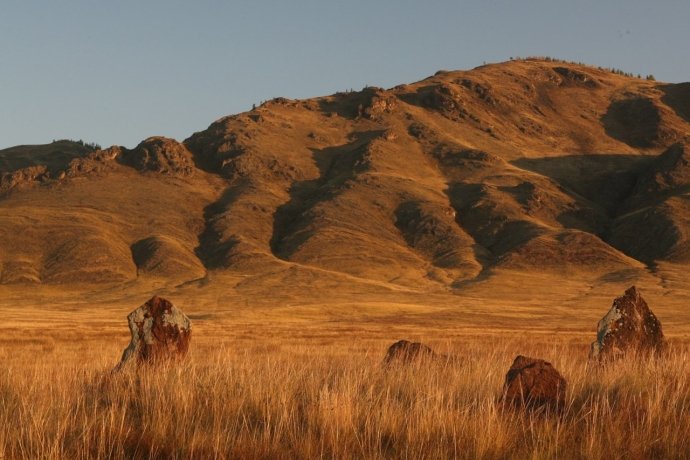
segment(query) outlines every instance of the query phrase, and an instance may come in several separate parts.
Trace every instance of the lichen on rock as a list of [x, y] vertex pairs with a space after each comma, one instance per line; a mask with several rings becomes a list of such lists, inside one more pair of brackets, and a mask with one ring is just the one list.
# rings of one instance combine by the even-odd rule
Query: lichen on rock
[[130, 362], [134, 362], [138, 364], [159, 362], [180, 359], [186, 355], [191, 338], [191, 322], [185, 314], [166, 299], [155, 296], [128, 315], [128, 322], [132, 337], [130, 344], [124, 351], [121, 361], [116, 370], [120, 369]]
[[661, 324], [634, 285], [626, 291], [624, 295], [615, 299], [609, 312], [597, 324], [597, 340], [591, 344], [590, 359], [599, 361], [599, 362], [617, 358], [630, 353], [645, 354], [661, 352], [666, 346]]

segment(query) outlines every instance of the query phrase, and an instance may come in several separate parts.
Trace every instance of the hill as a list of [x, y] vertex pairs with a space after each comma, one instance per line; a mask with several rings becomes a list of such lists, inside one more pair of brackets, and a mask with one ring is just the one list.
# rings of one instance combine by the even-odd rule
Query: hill
[[8, 286], [56, 286], [85, 291], [125, 286], [126, 290], [223, 288], [224, 292], [264, 299], [312, 297], [354, 299], [357, 295], [462, 294], [484, 287], [489, 291], [505, 281], [534, 274], [537, 285], [577, 279], [585, 286], [647, 279], [665, 289], [690, 265], [690, 84], [669, 84], [627, 77], [604, 69], [556, 61], [532, 59], [483, 66], [469, 71], [442, 71], [420, 82], [384, 89], [371, 87], [307, 100], [273, 99], [246, 113], [223, 117], [182, 142], [153, 136], [131, 150], [118, 146], [93, 151], [77, 143], [61, 142], [44, 146], [24, 146], [0, 151], [0, 284]]

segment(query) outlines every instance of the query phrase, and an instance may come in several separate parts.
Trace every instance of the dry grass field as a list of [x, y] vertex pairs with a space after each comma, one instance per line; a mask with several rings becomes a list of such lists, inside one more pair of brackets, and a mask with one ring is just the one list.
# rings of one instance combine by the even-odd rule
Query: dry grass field
[[[0, 449], [7, 458], [548, 458], [683, 458], [690, 455], [690, 389], [687, 378], [690, 367], [687, 345], [675, 344], [672, 356], [655, 362], [621, 364], [601, 370], [587, 367], [587, 347], [583, 339], [552, 336], [465, 336], [453, 341], [429, 341], [436, 349], [455, 354], [456, 360], [385, 369], [380, 364], [386, 343], [361, 334], [358, 340], [313, 338], [297, 333], [293, 341], [277, 339], [217, 347], [208, 341], [195, 349], [186, 364], [112, 376], [108, 372], [118, 355], [119, 346], [109, 340], [74, 347], [62, 342], [2, 351], [3, 367], [0, 373]], [[561, 417], [545, 417], [502, 411], [498, 400], [505, 373], [516, 353], [547, 357], [569, 379], [567, 406]]]
[[[588, 292], [578, 283], [515, 275], [469, 289], [466, 296], [429, 296], [398, 293], [376, 301], [341, 301], [344, 293], [318, 304], [305, 293], [303, 305], [289, 302], [290, 289], [257, 303], [230, 297], [221, 309], [221, 290], [212, 286], [192, 296], [181, 288], [170, 298], [192, 318], [194, 332], [190, 356], [182, 365], [149, 369], [140, 373], [110, 374], [129, 338], [124, 315], [147, 299], [144, 292], [107, 291], [78, 297], [56, 288], [36, 288], [33, 307], [28, 296], [8, 287], [2, 306], [6, 319], [0, 350], [0, 450], [6, 458], [574, 458], [683, 458], [690, 455], [690, 404], [688, 332], [683, 290], [652, 288], [642, 292], [663, 323], [673, 348], [670, 356], [657, 361], [627, 362], [601, 369], [588, 366], [587, 356], [597, 321], [626, 286], [620, 283], [603, 284]], [[568, 380], [567, 406], [562, 416], [544, 417], [501, 410], [499, 400], [505, 374], [517, 354], [548, 359]], [[388, 345], [401, 338], [420, 340], [453, 360], [385, 369], [380, 365]]]

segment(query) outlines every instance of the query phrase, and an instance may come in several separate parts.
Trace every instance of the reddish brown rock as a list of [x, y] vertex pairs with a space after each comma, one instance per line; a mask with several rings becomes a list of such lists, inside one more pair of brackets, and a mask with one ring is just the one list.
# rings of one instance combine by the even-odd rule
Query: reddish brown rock
[[365, 106], [361, 104], [358, 109], [359, 116], [370, 119], [376, 119], [380, 118], [382, 114], [393, 112], [397, 106], [397, 99], [396, 97], [381, 90], [374, 88], [369, 104]]
[[141, 171], [149, 171], [176, 176], [188, 176], [193, 174], [195, 167], [192, 153], [182, 144], [172, 139], [161, 137], [150, 137], [142, 142], [132, 150], [124, 150], [118, 159], [123, 163], [133, 167]]
[[113, 146], [103, 150], [96, 150], [83, 157], [73, 159], [69, 164], [67, 168], [61, 175], [60, 179], [67, 177], [71, 178], [104, 173], [110, 171], [114, 168], [115, 161], [122, 153], [124, 149], [118, 146]]
[[154, 296], [146, 303], [130, 313], [128, 317], [129, 326], [132, 336], [129, 346], [125, 349], [120, 363], [117, 370], [129, 362], [134, 362], [138, 364], [147, 363], [155, 363], [184, 357], [188, 350], [191, 337], [191, 322], [185, 314], [166, 299]]
[[11, 172], [0, 174], [0, 192], [4, 192], [16, 187], [35, 182], [48, 178], [50, 174], [47, 167], [43, 165], [39, 165], [35, 166], [31, 166]]
[[389, 347], [384, 360], [384, 364], [400, 363], [404, 363], [406, 364], [426, 359], [432, 359], [436, 357], [436, 354], [427, 346], [418, 342], [410, 342], [406, 340], [400, 340]]
[[592, 360], [604, 361], [620, 357], [628, 353], [645, 354], [662, 352], [665, 347], [665, 341], [660, 322], [653, 313], [634, 285], [626, 291], [624, 295], [615, 299], [610, 310], [598, 323], [597, 340], [592, 343], [590, 356]]
[[559, 411], [564, 408], [567, 383], [560, 373], [548, 362], [541, 359], [536, 359], [518, 355], [506, 375], [503, 392], [503, 402], [514, 407], [520, 407], [532, 410], [536, 409], [554, 411]]

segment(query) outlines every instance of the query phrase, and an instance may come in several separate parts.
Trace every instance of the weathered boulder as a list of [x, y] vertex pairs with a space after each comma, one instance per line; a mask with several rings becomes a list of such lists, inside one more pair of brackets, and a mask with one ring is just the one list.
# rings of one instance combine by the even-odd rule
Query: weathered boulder
[[128, 322], [132, 337], [130, 344], [124, 351], [121, 361], [116, 370], [120, 369], [129, 362], [134, 362], [138, 364], [149, 363], [156, 363], [173, 359], [179, 359], [185, 356], [188, 350], [191, 337], [191, 322], [185, 314], [166, 299], [155, 296], [128, 315]]
[[503, 401], [505, 405], [533, 410], [538, 409], [558, 412], [564, 408], [567, 382], [563, 376], [547, 361], [518, 355], [515, 359], [506, 376], [503, 391]]
[[609, 312], [597, 324], [597, 340], [591, 345], [590, 360], [604, 361], [617, 358], [629, 353], [647, 354], [661, 352], [665, 347], [665, 341], [660, 322], [653, 313], [634, 285], [626, 291], [624, 295], [615, 299]]
[[418, 342], [412, 342], [405, 340], [400, 340], [389, 347], [384, 360], [384, 364], [387, 365], [395, 363], [407, 364], [427, 359], [432, 359], [436, 357], [436, 354], [427, 346]]

